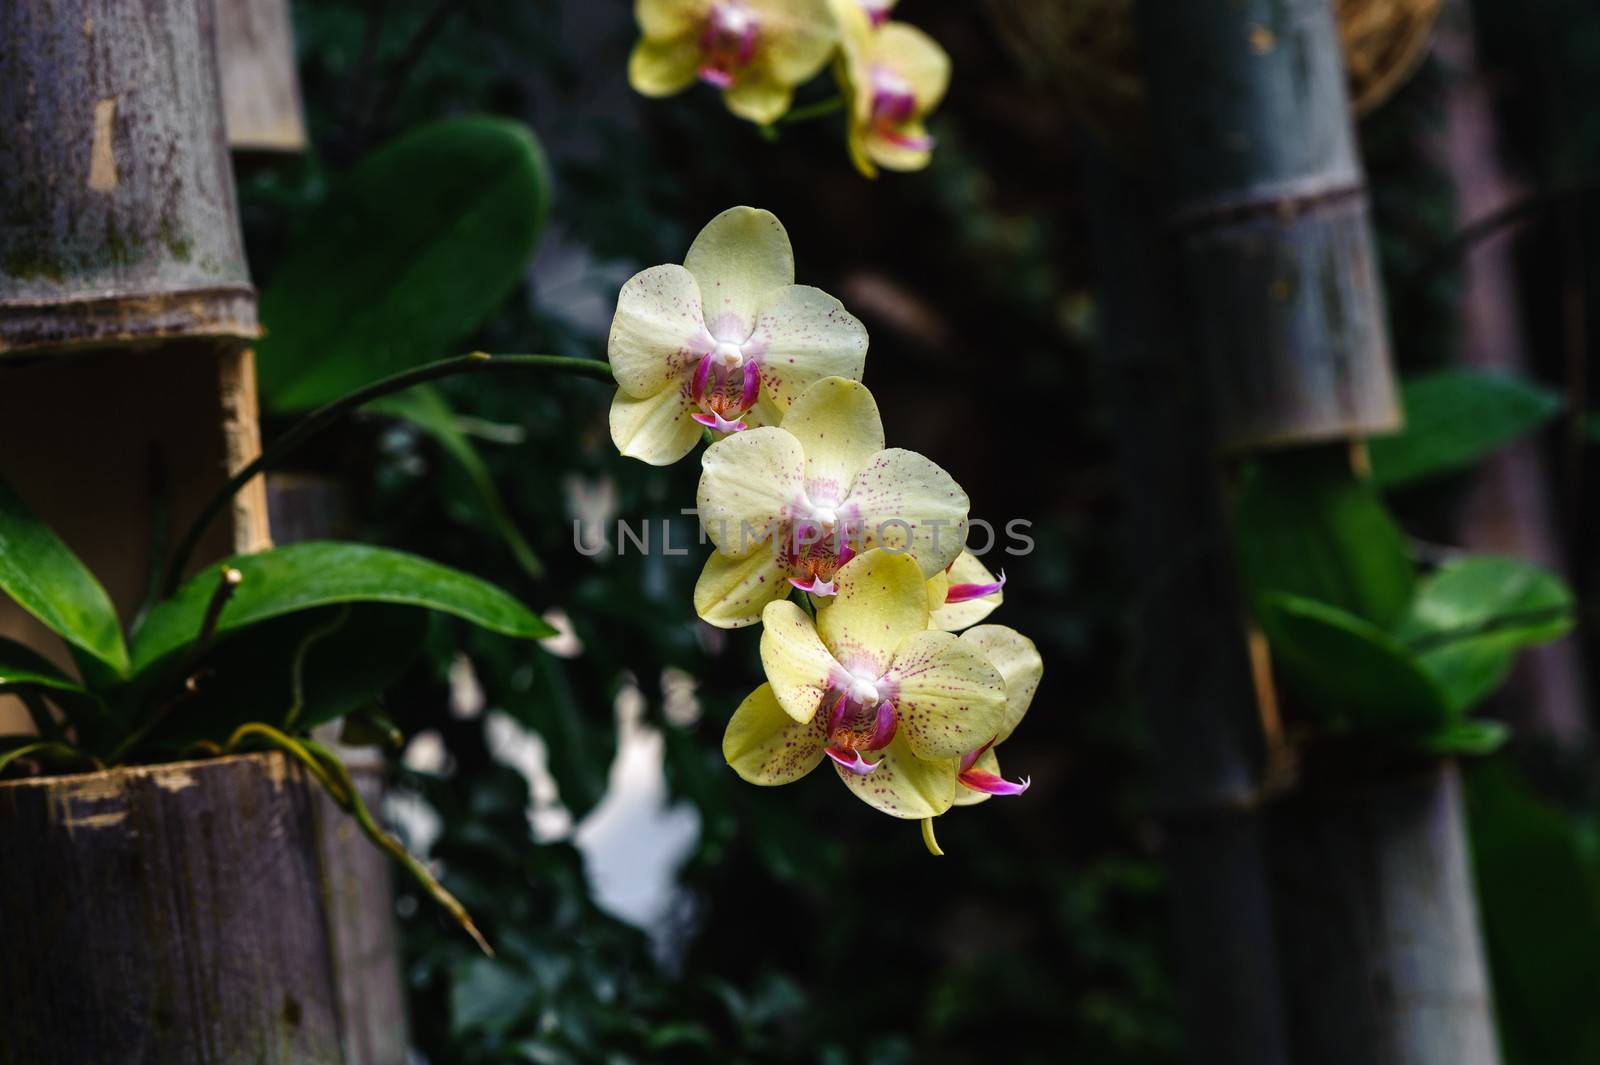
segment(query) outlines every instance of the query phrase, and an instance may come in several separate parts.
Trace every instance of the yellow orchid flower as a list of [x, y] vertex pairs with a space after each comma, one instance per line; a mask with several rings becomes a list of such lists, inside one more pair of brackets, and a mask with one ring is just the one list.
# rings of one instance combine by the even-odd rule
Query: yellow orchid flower
[[930, 164], [934, 143], [923, 122], [943, 98], [949, 86], [951, 67], [948, 55], [930, 36], [910, 24], [882, 21], [876, 6], [856, 0], [834, 0], [835, 15], [841, 25], [841, 45], [834, 69], [849, 105], [848, 144], [853, 162], [866, 177], [875, 177], [879, 166], [896, 171], [917, 171]]
[[1003, 573], [997, 578], [975, 555], [963, 550], [945, 571], [935, 574], [928, 582], [930, 627], [947, 631], [958, 632], [980, 622], [1003, 603], [1003, 591], [1006, 581]]
[[980, 625], [962, 634], [960, 639], [981, 651], [1004, 679], [1007, 694], [1005, 712], [994, 737], [985, 744], [963, 753], [958, 763], [958, 785], [954, 805], [970, 805], [980, 803], [995, 795], [1021, 795], [1032, 783], [1026, 778], [1018, 782], [1007, 781], [1002, 776], [995, 748], [1010, 737], [1029, 709], [1042, 676], [1043, 662], [1033, 642], [1009, 627], [993, 625]]
[[842, 780], [862, 801], [895, 817], [921, 820], [942, 814], [956, 802], [962, 755], [989, 742], [1006, 723], [1006, 681], [976, 642], [927, 628], [926, 578], [912, 559], [876, 548], [849, 562], [838, 574], [838, 595], [813, 619], [791, 601], [773, 602], [764, 610], [761, 654], [768, 681], [737, 709], [724, 736], [724, 757], [740, 776], [755, 784], [776, 785], [800, 779], [828, 757]]
[[887, 21], [898, 0], [855, 0], [866, 14], [872, 26], [880, 26]]
[[760, 403], [763, 421], [776, 421], [812, 382], [831, 376], [860, 379], [868, 345], [867, 331], [837, 300], [818, 289], [794, 284], [794, 258], [788, 235], [779, 220], [767, 211], [737, 206], [717, 216], [699, 233], [682, 265], [666, 264], [642, 271], [622, 286], [607, 351], [619, 389], [609, 414], [612, 439], [623, 454], [656, 465], [669, 465], [691, 452], [704, 427], [730, 434], [747, 428], [746, 416]]
[[961, 551], [969, 501], [947, 472], [919, 453], [884, 447], [884, 430], [876, 403], [864, 385], [841, 378], [828, 378], [811, 385], [784, 415], [781, 426], [752, 428], [715, 443], [704, 453], [697, 500], [702, 526], [718, 550], [706, 562], [695, 591], [695, 606], [703, 621], [726, 629], [760, 621], [768, 604], [798, 588], [819, 600], [835, 594], [835, 574], [858, 553], [880, 546], [906, 555], [925, 581], [950, 565]]
[[726, 105], [735, 115], [766, 126], [788, 111], [795, 86], [813, 77], [825, 64], [837, 45], [837, 28], [827, 0], [636, 0], [635, 11], [642, 36], [629, 58], [629, 83], [645, 96], [662, 97], [683, 91], [698, 79], [723, 90]]

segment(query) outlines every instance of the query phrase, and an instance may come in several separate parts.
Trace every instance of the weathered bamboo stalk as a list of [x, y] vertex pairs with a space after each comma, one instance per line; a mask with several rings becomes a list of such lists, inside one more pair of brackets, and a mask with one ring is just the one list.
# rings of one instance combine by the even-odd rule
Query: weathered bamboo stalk
[[343, 1065], [312, 812], [318, 796], [300, 769], [275, 754], [0, 783], [0, 1034], [0, 1063], [10, 1065], [79, 1065], [89, 1062], [172, 1065], [254, 1062], [269, 1065]]
[[1104, 157], [1092, 161], [1090, 180], [1108, 388], [1116, 418], [1122, 481], [1127, 486], [1129, 573], [1141, 575], [1132, 624], [1141, 698], [1155, 744], [1158, 799], [1165, 816], [1164, 857], [1172, 875], [1178, 948], [1183, 980], [1187, 1059], [1193, 1065], [1290, 1065], [1262, 820], [1253, 808], [1262, 789], [1265, 755], [1242, 633], [1237, 597], [1229, 577], [1216, 469], [1203, 442], [1210, 438], [1191, 339], [1180, 324], [1177, 258], [1145, 182], [1120, 172]]
[[165, 0], [141, 4], [93, 0], [67, 7], [47, 0], [10, 0], [0, 10], [0, 204], [0, 355], [180, 337], [252, 337], [256, 334], [255, 303], [243, 255], [218, 89], [211, 0]]
[[301, 104], [288, 0], [216, 0], [216, 16], [224, 108], [228, 141], [236, 151], [284, 153], [303, 152], [308, 145]]
[[[1171, 218], [1182, 248], [1218, 424], [1235, 452], [1357, 437], [1394, 426], [1398, 418], [1374, 254], [1329, 0], [1141, 0], [1140, 13], [1159, 139], [1171, 165]], [[1391, 765], [1353, 789], [1346, 774], [1315, 782], [1270, 811], [1268, 846], [1278, 961], [1285, 979], [1285, 1024], [1295, 1065], [1494, 1065], [1498, 1058], [1454, 774], [1447, 765], [1402, 773]]]

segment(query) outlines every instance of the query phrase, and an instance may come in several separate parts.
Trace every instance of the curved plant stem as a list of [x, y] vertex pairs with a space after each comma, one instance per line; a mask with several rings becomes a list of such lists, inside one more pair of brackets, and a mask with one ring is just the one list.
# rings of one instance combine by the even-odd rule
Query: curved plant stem
[[[151, 584], [161, 594], [173, 593], [202, 537], [233, 496], [258, 476], [280, 462], [312, 438], [369, 402], [434, 380], [477, 372], [507, 370], [531, 370], [568, 373], [608, 382], [613, 381], [609, 364], [602, 360], [544, 355], [491, 355], [479, 352], [431, 363], [377, 381], [311, 412], [263, 451], [259, 457], [236, 473], [207, 503], [179, 543], [169, 563]], [[153, 602], [145, 603], [139, 617], [146, 615]]]
[[0, 773], [4, 772], [12, 763], [21, 758], [35, 755], [44, 756], [66, 761], [87, 761], [99, 770], [106, 768], [100, 760], [67, 744], [56, 741], [43, 741], [29, 744], [0, 753]]
[[846, 105], [843, 95], [836, 95], [819, 102], [793, 109], [778, 120], [779, 124], [786, 125], [801, 123], [809, 121], [842, 111]]
[[239, 726], [225, 747], [229, 753], [234, 753], [245, 740], [256, 737], [283, 751], [301, 763], [321, 784], [336, 804], [354, 819], [371, 841], [401, 864], [424, 889], [467, 933], [487, 956], [494, 957], [494, 952], [463, 905], [396, 839], [379, 826], [362, 800], [347, 767], [332, 751], [311, 739], [297, 739], [265, 723], [254, 722]]
[[935, 832], [934, 818], [924, 818], [921, 822], [922, 837], [926, 848], [932, 856], [940, 857], [944, 856], [944, 852], [938, 843]]

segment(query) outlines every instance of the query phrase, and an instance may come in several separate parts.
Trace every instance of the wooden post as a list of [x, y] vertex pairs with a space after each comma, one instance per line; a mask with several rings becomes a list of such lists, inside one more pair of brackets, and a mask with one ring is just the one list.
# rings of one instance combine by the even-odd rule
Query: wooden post
[[216, 0], [218, 45], [228, 141], [237, 152], [300, 153], [308, 146], [295, 63], [294, 43], [287, 0]]
[[70, 1065], [115, 1061], [175, 1065], [250, 1062], [262, 1065], [341, 1065], [341, 1051], [311, 815], [317, 795], [299, 768], [272, 754], [63, 777], [0, 782], [0, 1005], [0, 1065]]
[[[1169, 219], [1182, 245], [1190, 291], [1189, 307], [1205, 351], [1215, 420], [1230, 451], [1245, 452], [1361, 437], [1396, 425], [1398, 418], [1374, 254], [1329, 0], [1142, 0], [1139, 6], [1158, 138], [1171, 167]], [[1454, 770], [1449, 765], [1387, 766], [1360, 775], [1348, 764], [1311, 775], [1292, 798], [1271, 806], [1266, 834], [1278, 959], [1285, 982], [1286, 1025], [1294, 1065], [1495, 1065], [1498, 1057]]]

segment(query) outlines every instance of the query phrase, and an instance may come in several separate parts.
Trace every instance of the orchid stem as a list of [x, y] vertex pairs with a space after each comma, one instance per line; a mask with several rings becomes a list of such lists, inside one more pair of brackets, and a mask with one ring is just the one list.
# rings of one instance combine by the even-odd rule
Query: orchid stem
[[842, 95], [836, 95], [827, 99], [808, 105], [792, 109], [779, 120], [780, 124], [786, 125], [802, 123], [833, 114], [843, 110], [845, 101]]
[[[613, 380], [609, 364], [603, 360], [545, 355], [495, 355], [479, 352], [434, 362], [379, 380], [309, 413], [262, 452], [260, 456], [234, 474], [209, 501], [185, 533], [168, 566], [150, 583], [155, 594], [172, 594], [204, 535], [235, 495], [259, 475], [277, 465], [313, 437], [372, 401], [434, 380], [478, 372], [516, 369], [564, 372], [608, 382]], [[147, 603], [140, 614], [146, 614], [151, 603]]]

